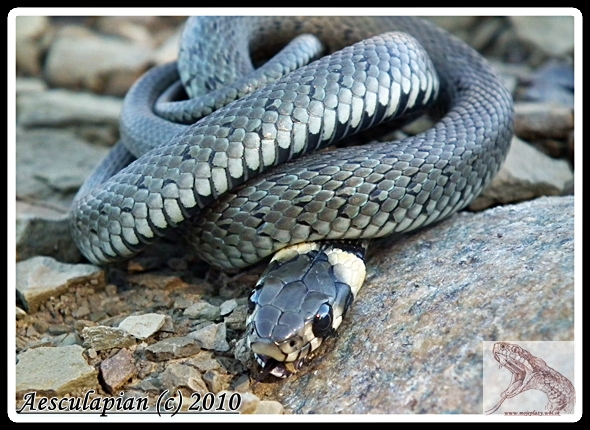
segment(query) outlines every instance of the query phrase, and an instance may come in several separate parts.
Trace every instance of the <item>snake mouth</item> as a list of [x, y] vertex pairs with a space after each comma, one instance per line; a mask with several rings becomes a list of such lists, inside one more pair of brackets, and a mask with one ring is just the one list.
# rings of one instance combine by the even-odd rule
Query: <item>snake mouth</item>
[[262, 369], [257, 378], [259, 380], [264, 379], [268, 374], [282, 379], [290, 376], [300, 369], [303, 365], [303, 359], [300, 359], [294, 362], [283, 362], [261, 354], [254, 354], [256, 361], [258, 362]]
[[528, 361], [523, 357], [511, 352], [505, 353], [500, 353], [496, 352], [494, 355], [495, 359], [499, 362], [501, 368], [504, 367], [511, 372], [511, 380], [507, 389], [502, 393], [502, 397], [511, 398], [522, 392], [527, 382], [532, 378], [534, 371]]

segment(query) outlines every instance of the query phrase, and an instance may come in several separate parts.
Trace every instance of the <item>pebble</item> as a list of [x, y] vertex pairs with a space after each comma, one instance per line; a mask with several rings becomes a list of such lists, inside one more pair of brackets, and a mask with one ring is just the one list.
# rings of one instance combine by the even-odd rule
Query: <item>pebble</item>
[[510, 16], [509, 18], [512, 23], [517, 34], [522, 40], [532, 44], [535, 48], [544, 52], [548, 55], [558, 57], [573, 53], [574, 45], [574, 16]]
[[559, 104], [547, 103], [522, 102], [515, 104], [514, 127], [516, 135], [525, 140], [534, 142], [535, 140], [547, 138], [560, 139], [567, 139], [569, 133], [574, 130], [574, 115], [573, 108]]
[[26, 393], [32, 391], [52, 396], [65, 394], [80, 389], [98, 388], [97, 370], [87, 363], [83, 356], [83, 347], [76, 345], [60, 347], [41, 347], [25, 351], [17, 356], [18, 362], [16, 366], [16, 387], [17, 397], [21, 397]]
[[105, 281], [103, 270], [95, 266], [84, 264], [73, 265], [61, 263], [50, 257], [38, 256], [16, 263], [16, 289], [18, 298], [22, 301], [24, 308], [27, 312], [35, 312], [43, 302], [52, 297], [59, 296], [75, 286], [88, 284], [96, 286], [104, 285]]
[[136, 370], [132, 354], [126, 349], [121, 349], [117, 354], [101, 362], [100, 367], [100, 374], [105, 387], [112, 395], [131, 378], [136, 374]]
[[190, 366], [179, 363], [172, 363], [167, 366], [160, 376], [160, 382], [163, 388], [167, 389], [173, 392], [180, 388], [188, 388], [193, 392], [204, 394], [208, 391], [207, 387], [198, 370]]
[[43, 92], [27, 93], [22, 94], [17, 97], [18, 121], [19, 125], [30, 128], [37, 127], [60, 127], [79, 124], [88, 125], [108, 125], [114, 130], [118, 130], [122, 102], [120, 98], [110, 97], [61, 89], [52, 89]]
[[145, 350], [147, 358], [153, 361], [165, 361], [178, 358], [188, 357], [198, 353], [201, 349], [195, 339], [191, 337], [186, 336], [182, 337], [173, 337], [165, 339], [148, 346]]
[[200, 301], [191, 305], [184, 310], [183, 315], [192, 318], [200, 320], [213, 321], [217, 320], [221, 316], [221, 311], [219, 306], [212, 305], [204, 301]]
[[186, 359], [185, 363], [197, 368], [200, 372], [204, 373], [211, 370], [215, 370], [221, 367], [220, 363], [213, 356], [212, 351], [200, 351], [200, 352]]
[[45, 75], [50, 85], [58, 87], [73, 89], [86, 88], [96, 93], [123, 96], [135, 80], [139, 77], [138, 72], [147, 69], [151, 56], [151, 49], [145, 45], [122, 39], [99, 35], [93, 32], [77, 26], [68, 26], [60, 30], [48, 51], [44, 69]]
[[50, 29], [50, 25], [48, 17], [42, 16], [18, 16], [16, 19], [15, 33], [16, 45], [16, 63], [18, 70], [22, 73], [33, 75], [38, 75], [41, 71], [41, 62], [44, 49], [43, 42], [43, 38]]
[[134, 337], [132, 336], [126, 331], [120, 328], [103, 326], [94, 326], [92, 327], [86, 327], [81, 330], [80, 334], [84, 341], [83, 345], [94, 349], [98, 351], [108, 350], [114, 348], [127, 348], [136, 344]]
[[227, 300], [221, 304], [219, 308], [220, 310], [220, 316], [226, 316], [230, 314], [238, 305], [236, 300], [234, 299], [229, 299], [231, 300]]
[[497, 176], [493, 180], [490, 186], [484, 190], [480, 196], [470, 204], [470, 210], [479, 210], [496, 205], [522, 201], [541, 196], [552, 195], [562, 195], [568, 190], [573, 182], [573, 173], [567, 161], [551, 158], [516, 137], [512, 141], [511, 147], [507, 157]]
[[166, 319], [165, 315], [153, 313], [148, 313], [148, 314], [129, 316], [119, 324], [119, 328], [125, 330], [137, 339], [146, 339], [159, 330], [164, 324]]
[[196, 340], [203, 349], [219, 351], [223, 352], [228, 351], [230, 347], [226, 339], [226, 327], [224, 323], [220, 323], [218, 324], [210, 324], [192, 332], [188, 336]]

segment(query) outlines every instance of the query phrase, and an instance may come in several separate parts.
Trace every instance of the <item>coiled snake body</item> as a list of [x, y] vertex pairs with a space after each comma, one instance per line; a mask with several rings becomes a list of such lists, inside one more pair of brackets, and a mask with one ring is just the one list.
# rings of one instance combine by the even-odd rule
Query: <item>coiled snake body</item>
[[[462, 42], [429, 23], [412, 17], [198, 17], [187, 20], [178, 63], [150, 70], [129, 92], [122, 115], [122, 141], [80, 192], [71, 211], [72, 234], [86, 257], [98, 265], [128, 258], [172, 229], [180, 229], [206, 261], [225, 269], [246, 267], [280, 250], [250, 297], [252, 306], [248, 329], [249, 343], [259, 362], [275, 375], [285, 376], [321, 343], [322, 338], [337, 327], [363, 281], [362, 251], [342, 240], [363, 240], [408, 231], [435, 222], [463, 208], [490, 182], [506, 156], [512, 134], [512, 101], [508, 92], [483, 58]], [[430, 130], [401, 140], [303, 155], [381, 122], [398, 117], [412, 118], [427, 105], [444, 114]], [[274, 53], [296, 35], [314, 33], [333, 54], [300, 68], [300, 56], [313, 58], [319, 44], [315, 38], [303, 35], [268, 64], [266, 72], [255, 72], [248, 53], [260, 57], [264, 43]], [[174, 84], [180, 75], [191, 101], [179, 102]], [[339, 241], [336, 250], [315, 242], [327, 239]], [[111, 176], [134, 157], [138, 159]], [[274, 76], [298, 68], [280, 79]]]

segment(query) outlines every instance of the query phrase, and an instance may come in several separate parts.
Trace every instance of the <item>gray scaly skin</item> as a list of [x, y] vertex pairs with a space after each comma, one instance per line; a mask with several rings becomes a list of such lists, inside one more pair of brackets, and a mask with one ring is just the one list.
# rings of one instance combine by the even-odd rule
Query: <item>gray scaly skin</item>
[[[512, 101], [509, 93], [484, 59], [467, 45], [431, 24], [412, 17], [198, 17], [187, 21], [178, 63], [150, 70], [127, 94], [122, 115], [122, 141], [116, 151], [126, 160], [139, 157], [124, 168], [111, 169], [114, 156], [107, 159], [78, 195], [70, 212], [73, 235], [84, 255], [96, 265], [125, 260], [176, 228], [208, 263], [227, 270], [246, 267], [286, 247], [321, 240], [362, 240], [402, 233], [436, 222], [465, 207], [491, 181], [507, 154], [512, 134]], [[262, 319], [250, 319], [251, 344], [284, 360], [300, 360], [318, 344], [310, 334], [312, 322], [319, 319], [327, 304], [336, 322], [350, 303], [336, 287], [343, 283], [352, 297], [356, 287], [340, 276], [356, 263], [345, 262], [340, 253], [317, 254], [340, 265], [331, 275], [333, 285], [314, 300], [316, 310], [287, 309], [268, 300], [254, 302], [255, 306], [271, 306], [275, 311], [254, 311]], [[395, 117], [411, 118], [435, 102], [433, 110], [444, 114], [430, 130], [404, 139], [306, 155], [310, 151], [323, 148], [346, 136]], [[278, 60], [262, 73], [267, 81], [258, 88], [246, 74], [255, 73], [248, 49], [254, 58], [265, 57], [264, 48], [274, 53], [297, 35], [313, 33], [329, 51], [340, 50], [274, 81]], [[191, 126], [155, 116], [154, 109], [167, 113], [174, 91], [166, 89], [181, 77], [188, 95], [206, 99], [193, 113], [179, 112], [183, 122], [196, 120]], [[301, 50], [311, 59], [315, 57], [315, 38], [302, 37], [286, 50], [284, 72], [298, 67], [298, 60], [290, 60], [293, 52]], [[305, 340], [305, 353], [278, 351], [292, 340], [275, 338], [271, 333], [281, 331]], [[289, 330], [272, 330], [272, 326], [294, 323]], [[219, 105], [235, 96], [241, 98], [220, 109]], [[293, 296], [311, 294], [314, 289], [305, 288]], [[235, 88], [222, 89], [236, 81]]]

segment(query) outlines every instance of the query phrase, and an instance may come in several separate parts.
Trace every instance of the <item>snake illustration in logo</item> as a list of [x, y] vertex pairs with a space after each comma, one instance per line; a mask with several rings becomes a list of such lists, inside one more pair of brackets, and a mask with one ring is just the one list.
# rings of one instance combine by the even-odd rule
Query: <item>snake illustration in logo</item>
[[575, 404], [575, 390], [570, 380], [554, 369], [548, 366], [544, 360], [533, 355], [519, 345], [502, 342], [498, 342], [494, 344], [492, 352], [495, 359], [500, 364], [500, 368], [507, 368], [512, 374], [511, 380], [507, 389], [501, 393], [501, 397], [497, 404], [485, 413], [491, 414], [498, 410], [505, 400], [516, 396], [528, 390], [539, 390], [546, 394], [548, 399], [545, 409], [551, 413], [573, 413]]

